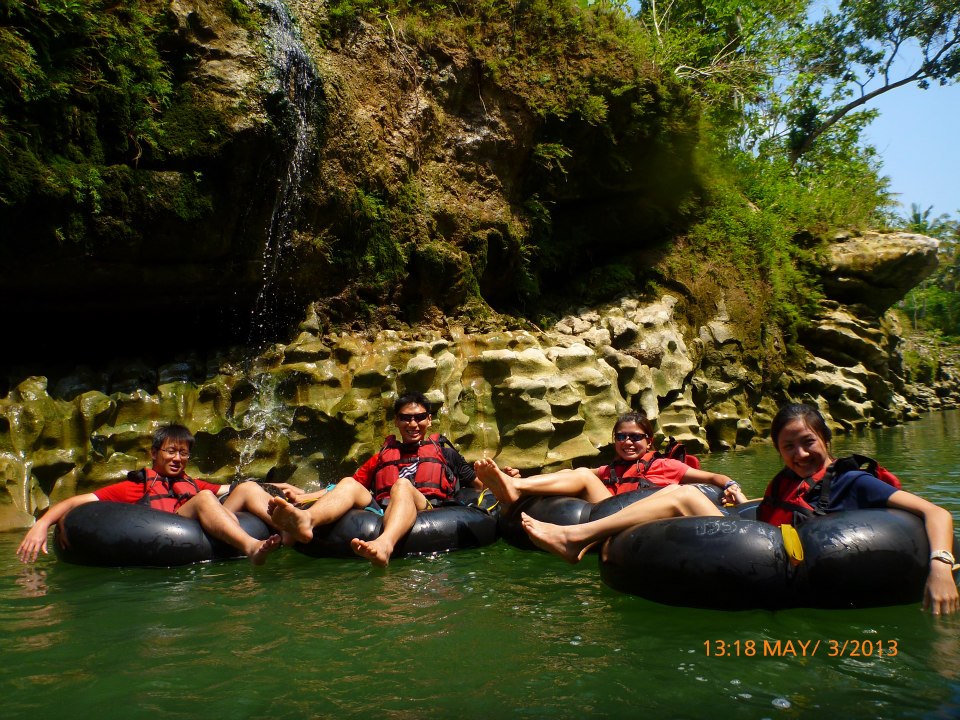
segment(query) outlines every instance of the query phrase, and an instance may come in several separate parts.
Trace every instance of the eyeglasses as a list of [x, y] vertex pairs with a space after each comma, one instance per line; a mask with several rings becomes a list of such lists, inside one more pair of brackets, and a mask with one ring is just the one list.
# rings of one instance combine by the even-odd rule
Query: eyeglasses
[[165, 448], [161, 450], [165, 456], [172, 458], [178, 455], [184, 460], [190, 459], [190, 453], [191, 452], [174, 448]]
[[616, 441], [623, 442], [629, 440], [635, 443], [640, 441], [649, 439], [650, 436], [644, 433], [616, 432], [614, 435]]
[[427, 420], [430, 415], [428, 412], [422, 412], [418, 413], [399, 413], [395, 416], [399, 422], [406, 423], [412, 421], [419, 423]]

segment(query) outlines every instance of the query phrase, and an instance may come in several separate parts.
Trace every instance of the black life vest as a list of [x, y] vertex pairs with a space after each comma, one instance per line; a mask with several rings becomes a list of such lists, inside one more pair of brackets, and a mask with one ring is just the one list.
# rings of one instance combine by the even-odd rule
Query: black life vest
[[458, 489], [458, 483], [447, 463], [442, 451], [443, 446], [453, 448], [452, 444], [442, 435], [434, 434], [418, 444], [417, 455], [402, 456], [401, 445], [393, 434], [388, 436], [379, 454], [378, 462], [373, 471], [374, 483], [374, 497], [379, 502], [388, 498], [392, 487], [399, 478], [401, 467], [417, 463], [413, 484], [425, 497], [440, 500], [449, 500]]
[[830, 499], [830, 489], [834, 478], [851, 471], [864, 471], [900, 490], [901, 484], [897, 477], [874, 460], [865, 456], [855, 454], [834, 461], [831, 465], [822, 469], [809, 478], [802, 478], [787, 468], [783, 468], [771, 481], [757, 510], [757, 519], [777, 526], [785, 524], [796, 525], [811, 517], [826, 514]]
[[[613, 489], [614, 494], [621, 494], [639, 489], [659, 488], [672, 483], [659, 483], [645, 477], [653, 463], [657, 460], [667, 458], [684, 462], [691, 467], [699, 470], [700, 464], [697, 457], [687, 454], [685, 446], [670, 436], [665, 452], [653, 451], [646, 452], [638, 461], [624, 461], [620, 459], [614, 461], [609, 467], [609, 477], [603, 481], [606, 486]], [[633, 482], [624, 482], [635, 478]]]
[[185, 474], [179, 477], [173, 478], [160, 475], [150, 468], [128, 473], [127, 479], [132, 482], [137, 482], [143, 484], [144, 494], [135, 504], [145, 505], [155, 509], [173, 513], [177, 511], [181, 505], [200, 492], [199, 488], [194, 480]]

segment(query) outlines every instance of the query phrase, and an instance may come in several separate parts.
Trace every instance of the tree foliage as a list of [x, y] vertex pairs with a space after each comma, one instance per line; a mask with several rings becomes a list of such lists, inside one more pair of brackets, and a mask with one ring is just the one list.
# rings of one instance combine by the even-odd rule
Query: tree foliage
[[932, 206], [922, 211], [921, 206], [914, 204], [909, 215], [905, 220], [905, 228], [910, 231], [934, 237], [940, 240], [939, 258], [940, 262], [938, 270], [909, 293], [899, 306], [910, 319], [915, 330], [921, 328], [939, 333], [956, 341], [960, 339], [960, 221], [946, 214], [931, 218]]
[[960, 74], [960, 6], [952, 0], [844, 0], [837, 2], [814, 2], [810, 0], [778, 0], [743, 3], [732, 0], [640, 0], [638, 18], [657, 38], [661, 61], [669, 65], [677, 75], [697, 84], [716, 118], [725, 117], [744, 146], [763, 153], [786, 152], [795, 163], [808, 154], [822, 135], [847, 132], [843, 124], [859, 129], [871, 118], [857, 112], [877, 96], [915, 82], [921, 88], [955, 82]]
[[960, 6], [953, 0], [842, 0], [835, 8], [827, 9], [819, 20], [803, 28], [797, 35], [799, 53], [786, 108], [789, 129], [789, 148], [793, 158], [799, 158], [809, 150], [815, 141], [846, 117], [878, 96], [911, 83], [925, 89], [934, 83], [945, 85], [956, 81], [960, 73]]
[[[7, 0], [0, 11], [0, 153], [4, 189], [0, 201], [8, 203], [42, 186], [57, 194], [86, 181], [93, 169], [88, 167], [73, 173], [66, 168], [69, 164], [135, 162], [147, 151], [158, 148], [162, 131], [159, 117], [173, 90], [170, 69], [160, 56], [154, 39], [158, 31], [155, 18], [142, 2], [116, 3], [97, 0]], [[46, 174], [43, 167], [48, 161], [63, 169], [67, 175]]]

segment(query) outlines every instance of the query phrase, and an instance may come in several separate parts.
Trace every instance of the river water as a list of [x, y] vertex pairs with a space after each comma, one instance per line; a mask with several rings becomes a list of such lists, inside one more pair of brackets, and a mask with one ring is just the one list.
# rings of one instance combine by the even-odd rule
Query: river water
[[[52, 555], [24, 568], [13, 555], [21, 534], [0, 534], [0, 718], [65, 716], [106, 720], [141, 714], [153, 718], [507, 718], [805, 718], [830, 714], [839, 718], [960, 718], [960, 618], [933, 619], [916, 605], [862, 610], [708, 611], [663, 606], [613, 591], [600, 583], [595, 555], [574, 567], [540, 552], [519, 550], [503, 543], [439, 557], [395, 561], [384, 571], [357, 560], [317, 560], [283, 549], [261, 569], [240, 560], [175, 569], [99, 569], [60, 564]], [[834, 449], [873, 455], [900, 475], [905, 487], [949, 508], [960, 522], [960, 412], [934, 413], [908, 425], [836, 440]], [[754, 496], [779, 466], [772, 447], [707, 457], [705, 466], [739, 478]], [[885, 656], [856, 657], [831, 651], [830, 640], [884, 648]]]

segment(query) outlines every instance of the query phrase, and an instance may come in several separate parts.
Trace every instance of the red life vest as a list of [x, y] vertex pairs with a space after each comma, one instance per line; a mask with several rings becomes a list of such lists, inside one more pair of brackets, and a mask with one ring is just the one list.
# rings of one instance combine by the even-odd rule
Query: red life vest
[[[622, 494], [638, 489], [659, 488], [673, 483], [661, 479], [655, 480], [645, 477], [655, 461], [665, 458], [674, 459], [685, 463], [698, 470], [700, 466], [699, 459], [692, 455], [688, 455], [684, 446], [671, 437], [665, 452], [650, 451], [646, 453], [637, 461], [625, 461], [621, 459], [616, 460], [609, 466], [609, 477], [603, 481], [614, 495]], [[630, 482], [623, 482], [634, 478], [637, 480]]]
[[667, 447], [661, 456], [674, 459], [684, 462], [691, 467], [695, 469], [700, 469], [701, 465], [699, 460], [696, 456], [688, 454], [684, 445], [671, 436], [669, 437]]
[[657, 483], [645, 477], [650, 467], [657, 458], [657, 453], [652, 451], [644, 454], [638, 461], [626, 461], [618, 459], [608, 466], [610, 475], [602, 481], [614, 495], [621, 494], [639, 489], [662, 487], [664, 483]]
[[809, 478], [802, 478], [787, 468], [783, 468], [771, 481], [757, 510], [757, 519], [777, 526], [785, 524], [795, 525], [812, 516], [826, 514], [830, 498], [830, 486], [834, 478], [847, 472], [862, 470], [900, 490], [901, 484], [898, 478], [874, 460], [865, 456], [855, 454], [835, 461], [829, 466], [822, 469]]
[[174, 513], [186, 502], [199, 493], [199, 489], [195, 481], [185, 474], [179, 477], [173, 478], [159, 475], [151, 467], [128, 473], [127, 480], [142, 483], [144, 488], [144, 494], [137, 503], [159, 510]]
[[399, 479], [401, 467], [417, 463], [413, 484], [425, 497], [440, 500], [450, 499], [457, 490], [458, 483], [452, 474], [443, 455], [442, 446], [454, 447], [443, 435], [435, 434], [419, 443], [416, 455], [401, 456], [401, 445], [393, 434], [388, 436], [379, 454], [378, 463], [373, 471], [374, 483], [374, 497], [378, 502], [388, 498], [392, 487]]

